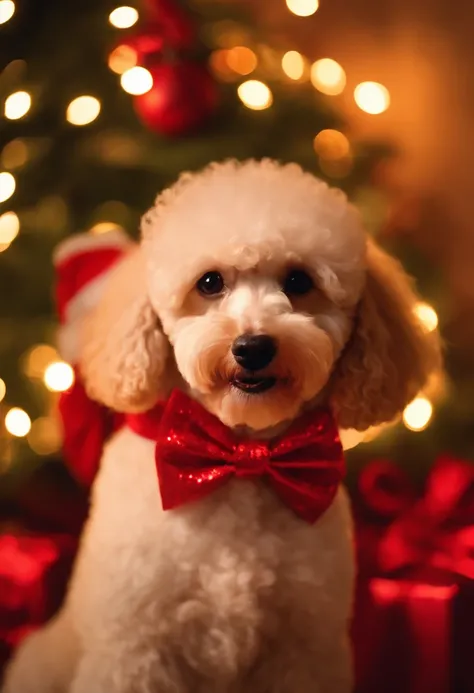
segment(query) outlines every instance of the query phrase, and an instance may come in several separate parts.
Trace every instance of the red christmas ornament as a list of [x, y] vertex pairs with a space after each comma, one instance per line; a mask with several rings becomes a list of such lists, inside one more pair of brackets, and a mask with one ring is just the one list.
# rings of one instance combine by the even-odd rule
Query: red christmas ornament
[[213, 112], [217, 103], [217, 88], [205, 65], [189, 61], [159, 64], [150, 69], [153, 79], [153, 86], [150, 91], [134, 98], [134, 103], [137, 114], [145, 125], [154, 132], [170, 136], [174, 136], [186, 134], [194, 130], [206, 121]]

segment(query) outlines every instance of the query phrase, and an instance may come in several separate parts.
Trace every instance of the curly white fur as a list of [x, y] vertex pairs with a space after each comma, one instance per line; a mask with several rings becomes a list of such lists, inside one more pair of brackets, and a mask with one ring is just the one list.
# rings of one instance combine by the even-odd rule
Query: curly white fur
[[[357, 215], [342, 195], [294, 166], [279, 166], [272, 162], [214, 165], [195, 177], [188, 174], [159, 197], [153, 210], [143, 219], [144, 241], [110, 276], [107, 293], [84, 328], [82, 371], [91, 395], [120, 411], [143, 411], [173, 386], [183, 387], [237, 432], [247, 436], [275, 435], [303, 410], [321, 402], [331, 405], [340, 425], [362, 428], [394, 417], [439, 363], [439, 351], [435, 336], [425, 334], [411, 312], [415, 297], [401, 269], [382, 252], [367, 243]], [[298, 519], [261, 482], [235, 481], [205, 500], [163, 513], [158, 496], [153, 444], [124, 428], [109, 441], [93, 493], [92, 508], [66, 602], [58, 617], [21, 647], [8, 672], [4, 693], [349, 693], [353, 685], [348, 637], [354, 567], [348, 505], [343, 489], [314, 527]], [[230, 384], [238, 368], [230, 353], [233, 340], [243, 332], [268, 333], [277, 340], [278, 352], [267, 370], [277, 383], [266, 395], [244, 396]], [[316, 287], [306, 296], [287, 298], [280, 288], [285, 272], [294, 267], [304, 267], [312, 276]], [[227, 289], [213, 301], [203, 297], [195, 290], [196, 280], [209, 269], [222, 272]]]

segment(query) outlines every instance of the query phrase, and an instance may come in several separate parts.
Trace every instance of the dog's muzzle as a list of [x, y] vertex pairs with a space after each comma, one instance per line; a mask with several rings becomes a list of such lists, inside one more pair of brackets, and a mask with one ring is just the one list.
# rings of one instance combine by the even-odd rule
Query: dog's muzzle
[[271, 336], [263, 334], [258, 335], [244, 334], [237, 338], [234, 342], [231, 350], [235, 360], [242, 370], [239, 374], [234, 377], [231, 384], [247, 394], [258, 394], [266, 391], [273, 387], [276, 382], [276, 378], [259, 376], [258, 372], [262, 370], [271, 364], [277, 352], [277, 345], [275, 340]]

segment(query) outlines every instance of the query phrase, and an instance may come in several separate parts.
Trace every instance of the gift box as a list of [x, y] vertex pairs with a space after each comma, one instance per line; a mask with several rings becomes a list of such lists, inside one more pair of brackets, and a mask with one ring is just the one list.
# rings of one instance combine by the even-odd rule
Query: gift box
[[4, 505], [0, 519], [0, 681], [3, 667], [13, 651], [27, 634], [40, 627], [52, 617], [61, 604], [66, 590], [80, 535], [88, 511], [88, 494], [72, 482], [61, 465], [50, 464], [43, 467], [31, 476], [16, 495], [14, 503]]
[[362, 472], [354, 505], [359, 573], [352, 633], [356, 668], [357, 693], [474, 693], [474, 674], [471, 663], [474, 616], [474, 467], [468, 463], [445, 457], [437, 461], [427, 481], [424, 493], [417, 497], [408, 480], [399, 469], [385, 461], [374, 462]]
[[29, 632], [37, 628], [53, 615], [61, 603], [76, 550], [77, 542], [73, 536], [62, 534], [44, 534], [26, 533], [16, 529], [3, 532], [0, 536], [0, 666], [5, 663], [11, 652]]

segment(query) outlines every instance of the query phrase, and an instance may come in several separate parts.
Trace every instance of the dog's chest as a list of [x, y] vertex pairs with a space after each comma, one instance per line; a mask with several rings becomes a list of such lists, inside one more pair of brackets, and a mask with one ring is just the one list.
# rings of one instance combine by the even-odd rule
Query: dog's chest
[[272, 629], [290, 614], [306, 620], [313, 617], [320, 601], [319, 594], [332, 601], [340, 591], [339, 575], [350, 566], [352, 557], [347, 536], [347, 515], [341, 508], [342, 499], [338, 500], [314, 526], [297, 519], [262, 481], [231, 481], [201, 501], [167, 512], [162, 510], [154, 456], [154, 444], [123, 431], [109, 444], [95, 492], [91, 531], [100, 537], [93, 542], [103, 550], [107, 541], [104, 569], [112, 551], [114, 569], [123, 571], [121, 583], [126, 591], [156, 602], [156, 610], [169, 615], [162, 623], [170, 623], [177, 618], [181, 624], [199, 621], [231, 624], [234, 632], [240, 622], [245, 630]]

